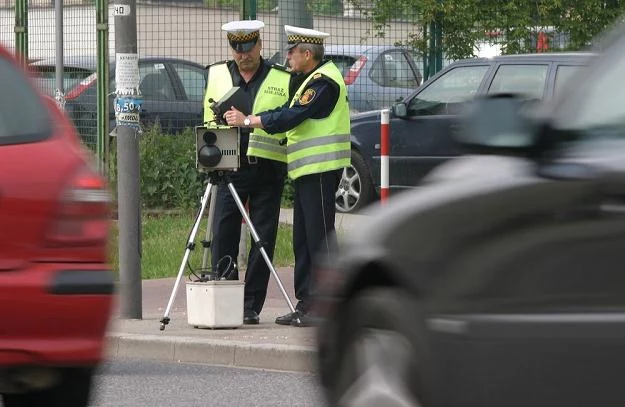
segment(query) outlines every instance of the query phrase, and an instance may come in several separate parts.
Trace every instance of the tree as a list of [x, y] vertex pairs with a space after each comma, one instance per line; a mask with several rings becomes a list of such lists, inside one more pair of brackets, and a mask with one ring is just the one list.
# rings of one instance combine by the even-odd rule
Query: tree
[[625, 13], [625, 0], [509, 0], [505, 2], [498, 0], [382, 0], [366, 1], [366, 5], [360, 0], [346, 0], [355, 4], [373, 22], [377, 36], [384, 36], [384, 32], [390, 21], [399, 19], [406, 20], [412, 9], [417, 11], [416, 17], [410, 20], [415, 28], [399, 45], [410, 46], [425, 56], [430, 50], [430, 37], [433, 33], [423, 28], [429, 26], [431, 21], [436, 21], [442, 29], [442, 39], [438, 51], [442, 52], [450, 59], [457, 59], [475, 56], [479, 42], [501, 43], [503, 53], [511, 54], [527, 52], [535, 52], [539, 33], [544, 32], [552, 42], [555, 36], [566, 39], [566, 44], [556, 44], [558, 49], [567, 50], [578, 50], [587, 46], [594, 37]]

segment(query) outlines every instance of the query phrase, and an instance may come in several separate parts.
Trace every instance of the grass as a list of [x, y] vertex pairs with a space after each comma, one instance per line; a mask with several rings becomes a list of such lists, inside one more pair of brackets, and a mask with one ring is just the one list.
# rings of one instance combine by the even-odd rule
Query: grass
[[[184, 254], [192, 226], [195, 219], [195, 213], [185, 214], [143, 215], [142, 224], [141, 248], [142, 252], [141, 263], [142, 279], [151, 279], [177, 276]], [[274, 267], [293, 265], [294, 261], [292, 245], [292, 225], [280, 224], [277, 239], [273, 263]], [[205, 239], [207, 222], [204, 218], [195, 237], [196, 248], [190, 253], [189, 262], [194, 269], [201, 269], [204, 250], [200, 242]], [[115, 225], [112, 235], [110, 246], [110, 260], [115, 272], [119, 273], [118, 242], [118, 229]], [[248, 251], [251, 243], [248, 235]], [[189, 271], [187, 267], [185, 274]], [[239, 267], [244, 268], [244, 264]]]

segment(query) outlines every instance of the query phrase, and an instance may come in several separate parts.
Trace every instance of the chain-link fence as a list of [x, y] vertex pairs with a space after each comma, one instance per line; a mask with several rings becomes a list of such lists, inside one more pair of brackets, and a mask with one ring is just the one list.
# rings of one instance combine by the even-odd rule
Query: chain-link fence
[[[354, 111], [380, 108], [406, 95], [422, 82], [422, 59], [416, 51], [395, 46], [406, 41], [413, 30], [416, 17], [390, 22], [385, 29], [384, 36], [376, 35], [374, 24], [360, 6], [335, 0], [327, 0], [309, 3], [302, 1], [181, 0], [168, 2], [137, 2], [137, 36], [140, 61], [141, 90], [145, 98], [142, 120], [159, 122], [165, 131], [175, 133], [190, 124], [201, 121], [203, 82], [202, 68], [211, 63], [230, 58], [231, 53], [220, 27], [226, 22], [243, 18], [256, 18], [266, 23], [262, 32], [263, 56], [273, 62], [284, 62], [284, 24], [306, 26], [330, 33], [327, 56], [336, 61], [349, 82]], [[74, 121], [87, 145], [93, 147], [97, 140], [95, 83], [96, 57], [96, 7], [89, 1], [65, 0], [63, 10], [63, 36], [65, 109]], [[54, 0], [28, 0], [27, 35], [29, 61], [37, 72], [36, 81], [46, 93], [55, 96], [55, 31], [56, 27]], [[6, 1], [0, 12], [0, 40], [11, 49], [15, 43], [15, 3]], [[109, 55], [114, 56], [113, 4], [109, 4]], [[114, 124], [113, 116], [109, 109], [109, 126]], [[156, 99], [158, 103], [150, 104], [149, 99]], [[108, 89], [115, 89], [112, 82]]]
[[[284, 64], [285, 24], [309, 27], [331, 34], [326, 41], [326, 55], [343, 70], [353, 112], [387, 107], [410, 93], [427, 78], [451, 60], [460, 56], [489, 56], [501, 53], [538, 52], [571, 48], [569, 34], [530, 17], [527, 26], [497, 29], [500, 20], [484, 25], [459, 18], [443, 20], [440, 13], [427, 14], [428, 10], [418, 10], [407, 0], [173, 0], [165, 1], [137, 1], [137, 35], [141, 82], [139, 88], [144, 97], [141, 122], [159, 122], [164, 132], [175, 133], [201, 122], [206, 65], [232, 57], [221, 27], [224, 23], [239, 19], [260, 19], [266, 24], [262, 31], [263, 57]], [[65, 109], [78, 128], [85, 143], [92, 148], [114, 125], [111, 95], [108, 108], [101, 111], [108, 116], [98, 129], [95, 77], [97, 48], [96, 41], [98, 29], [107, 31], [109, 59], [114, 60], [114, 4], [101, 0], [108, 11], [108, 24], [104, 27], [98, 26], [96, 5], [90, 0], [63, 0], [63, 24], [58, 24], [54, 0], [0, 0], [0, 41], [13, 50], [22, 38], [26, 38], [28, 57], [39, 85], [51, 96], [55, 96], [56, 30], [62, 29], [63, 35]], [[114, 68], [112, 63], [108, 92], [114, 91]], [[478, 10], [466, 15], [489, 15], [494, 10]], [[27, 5], [27, 15], [18, 18], [22, 2]], [[19, 37], [26, 30], [27, 36]]]

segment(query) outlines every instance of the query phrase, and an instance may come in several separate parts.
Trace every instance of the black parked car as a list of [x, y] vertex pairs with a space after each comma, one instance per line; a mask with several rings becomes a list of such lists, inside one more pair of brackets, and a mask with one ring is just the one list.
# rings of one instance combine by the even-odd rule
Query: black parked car
[[[567, 79], [590, 60], [591, 53], [549, 53], [540, 54], [504, 56], [464, 60], [453, 63], [427, 81], [401, 103], [392, 107], [390, 124], [391, 142], [389, 184], [392, 192], [414, 187], [433, 168], [459, 153], [451, 138], [459, 113], [468, 102], [478, 95], [512, 92], [521, 93], [530, 99], [548, 101], [558, 94]], [[372, 111], [352, 116], [351, 130], [352, 152], [352, 167], [345, 171], [336, 195], [336, 210], [343, 212], [353, 212], [377, 199], [380, 182], [380, 111]]]
[[[140, 118], [144, 126], [158, 121], [165, 133], [177, 133], [185, 129], [203, 123], [203, 96], [207, 78], [207, 72], [201, 64], [176, 58], [152, 57], [139, 59], [140, 90], [144, 99]], [[95, 56], [82, 56], [78, 57], [68, 57], [64, 64], [64, 84], [66, 101], [65, 110], [78, 129], [84, 141], [96, 136], [96, 116], [97, 112], [96, 97], [96, 65], [97, 61]], [[47, 94], [54, 97], [55, 83], [55, 59], [36, 61], [30, 64], [36, 84]], [[109, 111], [110, 129], [115, 128], [115, 119], [113, 105], [115, 86], [114, 62], [111, 62], [110, 82], [109, 86], [110, 100]]]
[[[473, 112], [456, 133], [460, 147], [479, 154], [457, 157], [435, 169], [418, 191], [407, 192], [370, 211], [367, 223], [349, 237], [340, 255], [324, 261], [316, 271], [319, 296], [316, 308], [325, 319], [318, 332], [320, 376], [331, 406], [456, 406], [507, 407], [545, 406], [556, 407], [619, 406], [625, 404], [625, 307], [625, 80], [625, 28], [605, 42], [607, 48], [549, 104], [538, 118], [523, 100], [506, 95], [480, 98], [469, 107]], [[428, 103], [418, 94], [407, 101], [410, 118], [395, 119], [419, 121], [416, 112], [449, 109], [449, 103]], [[481, 68], [479, 62], [460, 66], [488, 71], [491, 79], [477, 79], [476, 92], [493, 86], [493, 69], [501, 69], [504, 58]], [[548, 70], [548, 77], [558, 85], [557, 72]], [[543, 62], [554, 56], [537, 56], [530, 61]], [[545, 87], [542, 94], [553, 93], [553, 86]], [[549, 67], [562, 68], [552, 60]]]

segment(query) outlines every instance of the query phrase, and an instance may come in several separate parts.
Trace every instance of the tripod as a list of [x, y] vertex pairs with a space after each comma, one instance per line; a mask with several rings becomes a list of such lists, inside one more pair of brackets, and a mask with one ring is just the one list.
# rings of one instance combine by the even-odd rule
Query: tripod
[[[295, 313], [295, 309], [264, 247], [234, 186], [228, 176], [228, 171], [218, 171], [211, 174], [205, 191], [201, 199], [199, 212], [190, 234], [174, 286], [163, 317], [161, 321], [160, 329], [162, 332], [170, 321], [169, 315], [175, 299], [184, 270], [191, 252], [195, 247], [195, 238], [205, 210], [211, 196], [212, 190], [223, 180], [227, 181], [227, 186], [232, 195], [241, 214], [245, 220], [248, 226], [253, 239], [277, 283], [288, 305], [290, 312]], [[207, 249], [205, 246], [204, 259], [205, 264], [207, 257]], [[209, 216], [208, 228], [210, 228], [210, 223], [213, 216]], [[206, 235], [209, 236], [208, 229]], [[214, 206], [209, 209], [212, 211]]]

